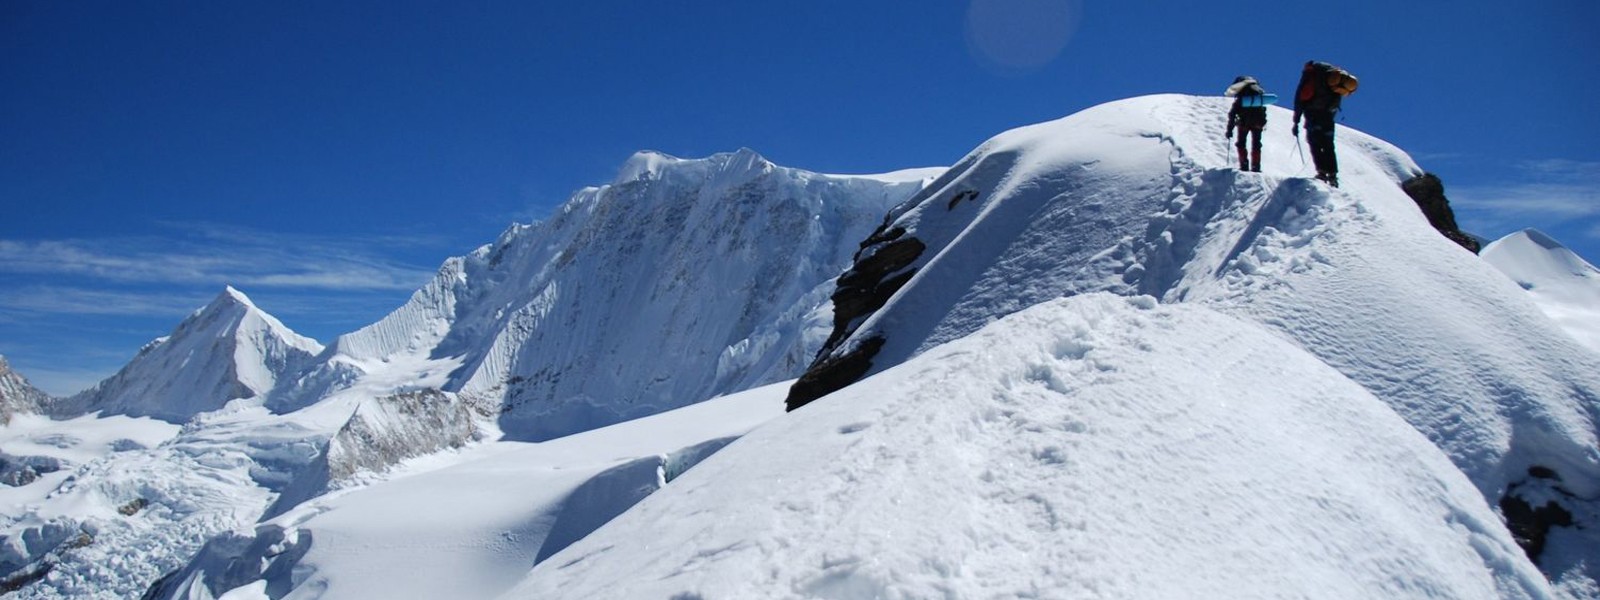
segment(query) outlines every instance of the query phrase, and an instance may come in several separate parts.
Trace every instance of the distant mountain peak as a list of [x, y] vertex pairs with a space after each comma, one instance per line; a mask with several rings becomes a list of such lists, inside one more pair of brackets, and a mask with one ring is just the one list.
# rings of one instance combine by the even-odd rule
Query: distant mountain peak
[[51, 397], [30, 384], [26, 378], [12, 369], [4, 356], [0, 356], [0, 425], [9, 422], [11, 415], [18, 412], [39, 412]]
[[180, 423], [200, 412], [214, 410], [235, 399], [259, 397], [271, 391], [281, 379], [290, 378], [308, 365], [323, 350], [322, 344], [298, 334], [255, 305], [245, 294], [228, 285], [215, 299], [180, 323], [172, 334], [146, 345], [126, 367], [94, 388], [64, 402], [60, 411], [68, 414], [94, 411], [152, 417]]
[[216, 301], [222, 301], [226, 300], [254, 308], [255, 305], [246, 294], [230, 285], [226, 285], [221, 293], [217, 297]]

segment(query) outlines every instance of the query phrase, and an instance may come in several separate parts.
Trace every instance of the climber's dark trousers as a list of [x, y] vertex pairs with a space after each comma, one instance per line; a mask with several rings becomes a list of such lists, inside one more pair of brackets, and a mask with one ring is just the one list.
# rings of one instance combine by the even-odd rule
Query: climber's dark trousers
[[[1261, 142], [1262, 129], [1241, 128], [1236, 143], [1241, 171], [1260, 171], [1262, 140]], [[1249, 146], [1250, 150], [1247, 154], [1247, 139], [1253, 139], [1253, 145]]]
[[1334, 116], [1333, 112], [1305, 112], [1306, 125], [1305, 132], [1315, 166], [1318, 174], [1336, 175], [1339, 171], [1335, 152], [1334, 135], [1335, 129]]

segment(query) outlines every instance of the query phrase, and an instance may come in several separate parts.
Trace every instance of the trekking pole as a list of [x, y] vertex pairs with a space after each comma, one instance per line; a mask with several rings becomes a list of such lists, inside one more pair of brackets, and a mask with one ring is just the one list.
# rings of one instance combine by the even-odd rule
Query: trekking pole
[[1304, 155], [1304, 151], [1301, 145], [1301, 141], [1298, 135], [1295, 135], [1295, 145], [1299, 159], [1302, 165], [1300, 172], [1302, 175], [1307, 165]]

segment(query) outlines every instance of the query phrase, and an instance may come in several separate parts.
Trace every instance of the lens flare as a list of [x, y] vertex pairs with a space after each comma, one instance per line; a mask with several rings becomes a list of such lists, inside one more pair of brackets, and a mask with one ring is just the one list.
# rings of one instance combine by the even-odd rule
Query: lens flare
[[1081, 0], [972, 0], [967, 13], [965, 27], [967, 46], [973, 57], [986, 67], [997, 72], [1008, 74], [1022, 73], [1043, 67], [1058, 57], [1076, 32], [1081, 12]]

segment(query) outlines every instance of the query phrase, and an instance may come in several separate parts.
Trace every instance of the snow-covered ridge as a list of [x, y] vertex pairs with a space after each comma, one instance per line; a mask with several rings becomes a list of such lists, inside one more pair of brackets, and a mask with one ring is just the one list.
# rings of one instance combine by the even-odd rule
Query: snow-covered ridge
[[1551, 591], [1467, 479], [1432, 444], [1369, 392], [1278, 335], [1197, 304], [1160, 306], [1150, 297], [1126, 299], [1100, 294], [1049, 302], [1016, 313], [755, 430], [594, 533], [534, 568], [518, 587], [501, 598], [987, 598], [1055, 597], [1171, 598], [1543, 598]]
[[179, 424], [202, 412], [216, 410], [232, 400], [263, 397], [277, 386], [279, 381], [300, 373], [323, 348], [318, 342], [297, 334], [257, 307], [242, 293], [229, 286], [205, 307], [192, 314], [169, 335], [146, 346], [127, 366], [95, 387], [62, 402], [56, 412], [69, 415], [98, 411], [115, 415], [150, 416]]
[[[1055, 121], [1008, 131], [983, 144], [907, 203], [895, 208], [846, 273], [834, 298], [874, 309], [837, 321], [833, 343], [791, 393], [790, 406], [903, 362], [940, 344], [967, 336], [997, 318], [1058, 297], [1098, 292], [1154, 296], [1167, 303], [1201, 303], [1272, 328], [1370, 390], [1441, 448], [1495, 506], [1526, 495], [1533, 506], [1543, 506], [1546, 496], [1584, 525], [1558, 533], [1600, 530], [1600, 515], [1592, 504], [1600, 495], [1600, 357], [1578, 346], [1499, 272], [1435, 231], [1400, 184], [1424, 172], [1397, 147], [1343, 126], [1337, 135], [1343, 187], [1335, 190], [1309, 179], [1286, 127], [1267, 128], [1262, 174], [1239, 172], [1224, 137], [1226, 99], [1163, 95], [1112, 102]], [[1572, 536], [1546, 567], [1556, 574], [1582, 568], [1583, 542]], [[1273, 123], [1287, 122], [1288, 111], [1271, 109]], [[1561, 491], [1530, 491], [1554, 485]]]

